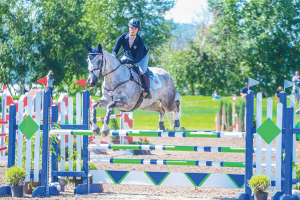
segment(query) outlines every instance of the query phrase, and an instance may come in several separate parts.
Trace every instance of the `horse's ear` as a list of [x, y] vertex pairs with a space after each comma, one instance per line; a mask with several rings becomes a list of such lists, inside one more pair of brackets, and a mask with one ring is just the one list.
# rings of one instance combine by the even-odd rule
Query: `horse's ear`
[[91, 46], [90, 48], [86, 43], [85, 45], [86, 47], [89, 52], [93, 51], [92, 50]]
[[98, 47], [98, 49], [100, 53], [103, 53], [101, 44], [99, 42]]

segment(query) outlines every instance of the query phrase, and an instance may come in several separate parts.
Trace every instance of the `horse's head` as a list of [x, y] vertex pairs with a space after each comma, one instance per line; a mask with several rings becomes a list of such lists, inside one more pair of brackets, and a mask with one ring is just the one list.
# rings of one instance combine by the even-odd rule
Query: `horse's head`
[[102, 72], [103, 64], [103, 60], [104, 60], [102, 48], [100, 43], [99, 43], [97, 48], [93, 48], [89, 47], [86, 43], [86, 47], [89, 52], [88, 59], [87, 58], [89, 74], [88, 77], [88, 85], [91, 87], [95, 87], [97, 83]]

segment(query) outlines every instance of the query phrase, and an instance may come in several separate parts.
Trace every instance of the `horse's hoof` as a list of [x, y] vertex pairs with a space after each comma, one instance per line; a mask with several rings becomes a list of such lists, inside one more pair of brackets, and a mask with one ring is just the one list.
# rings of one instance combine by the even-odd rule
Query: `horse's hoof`
[[100, 128], [98, 126], [97, 128], [93, 130], [93, 135], [96, 136], [100, 133]]
[[174, 127], [174, 129], [175, 131], [186, 130], [184, 127], [180, 126], [181, 127]]
[[101, 136], [106, 137], [109, 135], [110, 131], [109, 129], [107, 130], [102, 130], [101, 132]]
[[186, 130], [184, 126], [183, 128], [182, 126], [178, 129], [181, 130]]

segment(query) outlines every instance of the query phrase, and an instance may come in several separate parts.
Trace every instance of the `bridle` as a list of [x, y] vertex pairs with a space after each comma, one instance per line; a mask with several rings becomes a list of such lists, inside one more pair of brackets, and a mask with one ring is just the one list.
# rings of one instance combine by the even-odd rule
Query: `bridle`
[[[103, 55], [104, 54], [99, 53], [89, 53], [89, 55], [94, 55], [96, 55], [94, 59], [92, 60], [91, 61], [88, 55], [88, 57], [87, 61], [89, 60], [91, 62], [95, 61], [98, 56], [102, 55], [102, 58], [100, 62], [101, 62], [98, 68], [90, 70], [88, 71], [96, 78], [96, 82], [97, 81], [103, 77], [104, 77], [110, 74], [115, 71], [122, 65], [120, 61], [119, 65], [116, 68], [106, 74], [102, 74], [102, 69], [104, 61], [104, 59], [106, 63], [106, 61]], [[131, 67], [128, 67], [128, 65], [126, 65], [130, 73], [130, 79], [129, 79], [125, 81], [121, 82], [118, 84], [111, 90], [108, 89], [103, 86], [103, 88], [107, 90], [109, 95], [110, 95], [113, 101], [114, 90], [121, 85], [129, 81], [133, 81], [137, 84], [143, 88], [143, 87], [140, 83], [135, 80], [134, 81], [134, 76], [133, 76], [131, 71]], [[94, 73], [95, 70], [100, 70], [100, 74], [98, 78]]]

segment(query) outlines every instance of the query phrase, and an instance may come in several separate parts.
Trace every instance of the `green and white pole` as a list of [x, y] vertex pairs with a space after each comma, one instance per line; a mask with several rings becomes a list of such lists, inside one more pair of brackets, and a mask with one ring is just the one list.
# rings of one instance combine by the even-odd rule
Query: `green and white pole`
[[224, 132], [218, 131], [151, 131], [131, 130], [113, 130], [111, 131], [110, 132], [110, 136], [122, 136], [143, 137], [181, 137], [202, 138], [240, 138], [240, 139], [244, 138], [244, 132], [228, 132], [222, 131]]
[[[93, 149], [103, 149], [132, 150], [153, 150], [174, 151], [184, 151], [205, 152], [214, 152], [233, 153], [245, 153], [245, 148], [243, 147], [221, 147], [201, 146], [188, 146], [168, 145], [151, 145], [125, 144], [89, 144], [88, 148], [90, 152]], [[253, 148], [253, 153], [255, 153], [257, 148]], [[264, 149], [263, 147], [262, 152], [266, 152], [266, 151], [265, 147]], [[272, 149], [272, 153], [276, 151], [276, 149]]]
[[71, 130], [61, 129], [59, 130], [50, 130], [50, 135], [93, 135], [93, 134], [92, 130]]
[[188, 146], [168, 145], [146, 145], [126, 144], [90, 144], [88, 148], [89, 150], [96, 149], [116, 149], [137, 150], [154, 150], [175, 151], [186, 151], [207, 152], [218, 152], [237, 153], [245, 153], [245, 148], [235, 147], [218, 147], [198, 146]]

